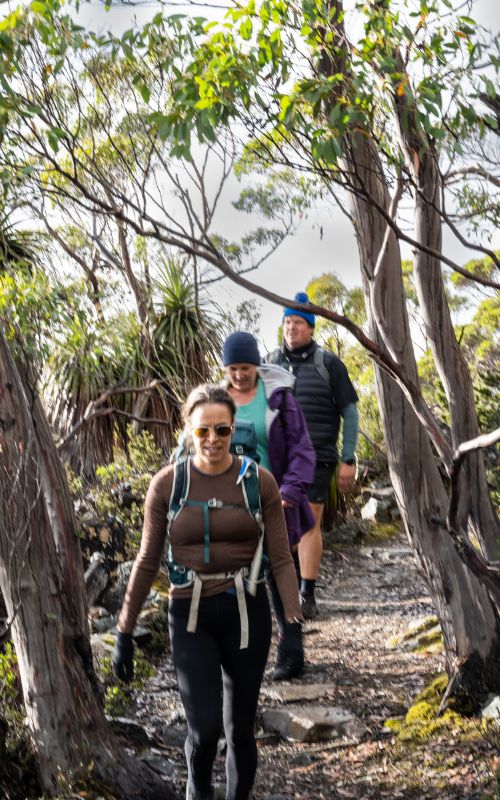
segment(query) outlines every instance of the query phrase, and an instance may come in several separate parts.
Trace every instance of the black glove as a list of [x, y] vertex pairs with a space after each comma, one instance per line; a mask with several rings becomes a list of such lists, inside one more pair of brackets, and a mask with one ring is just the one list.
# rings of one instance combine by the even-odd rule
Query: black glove
[[132, 636], [130, 633], [123, 633], [118, 631], [115, 647], [113, 652], [112, 661], [115, 673], [117, 677], [126, 682], [132, 681], [134, 675], [134, 667], [133, 663], [134, 647]]

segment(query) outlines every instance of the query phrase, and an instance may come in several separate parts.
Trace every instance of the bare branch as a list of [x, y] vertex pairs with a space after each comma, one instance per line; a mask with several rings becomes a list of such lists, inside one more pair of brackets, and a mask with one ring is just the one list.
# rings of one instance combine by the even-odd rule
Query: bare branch
[[72, 439], [76, 436], [82, 427], [96, 417], [107, 416], [113, 414], [127, 417], [136, 421], [152, 424], [169, 424], [167, 422], [150, 418], [144, 418], [136, 416], [112, 407], [104, 409], [102, 407], [111, 397], [117, 395], [151, 393], [153, 389], [162, 384], [161, 380], [154, 380], [145, 386], [139, 387], [125, 386], [121, 384], [115, 384], [110, 387], [95, 400], [88, 405], [81, 420], [73, 427], [61, 442], [57, 444], [57, 449], [63, 449], [68, 443]]
[[465, 167], [448, 171], [443, 177], [444, 184], [447, 186], [457, 182], [459, 179], [468, 175], [477, 175], [485, 179], [500, 188], [500, 179], [484, 168], [477, 164], [476, 164]]

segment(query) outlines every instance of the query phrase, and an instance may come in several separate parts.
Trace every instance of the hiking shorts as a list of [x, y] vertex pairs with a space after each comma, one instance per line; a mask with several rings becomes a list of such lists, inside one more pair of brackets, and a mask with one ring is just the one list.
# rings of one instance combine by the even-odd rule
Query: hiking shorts
[[336, 469], [336, 462], [317, 462], [315, 472], [314, 481], [307, 493], [308, 498], [311, 503], [324, 504], [328, 498], [331, 479]]

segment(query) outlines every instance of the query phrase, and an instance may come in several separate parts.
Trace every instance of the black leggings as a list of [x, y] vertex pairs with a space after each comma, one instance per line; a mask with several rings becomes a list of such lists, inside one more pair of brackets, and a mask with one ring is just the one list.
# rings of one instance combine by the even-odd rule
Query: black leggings
[[254, 728], [259, 692], [271, 642], [271, 617], [265, 585], [259, 583], [256, 598], [246, 594], [249, 623], [249, 647], [240, 650], [240, 620], [236, 595], [226, 591], [211, 597], [201, 598], [196, 633], [186, 631], [190, 599], [171, 599], [169, 606], [169, 622], [173, 661], [180, 693], [187, 717], [188, 733], [185, 745], [189, 786], [193, 800], [212, 800], [212, 769], [217, 750], [217, 744], [223, 728], [227, 742], [226, 772], [227, 776], [226, 800], [249, 800], [257, 765], [257, 751]]

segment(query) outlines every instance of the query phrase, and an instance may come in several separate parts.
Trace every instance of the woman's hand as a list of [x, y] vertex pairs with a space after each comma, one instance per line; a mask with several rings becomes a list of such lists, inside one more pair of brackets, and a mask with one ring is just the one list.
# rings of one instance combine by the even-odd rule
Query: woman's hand
[[114, 651], [113, 650], [112, 662], [116, 676], [125, 682], [131, 681], [134, 676], [134, 667], [133, 663], [134, 647], [132, 634], [118, 631]]

